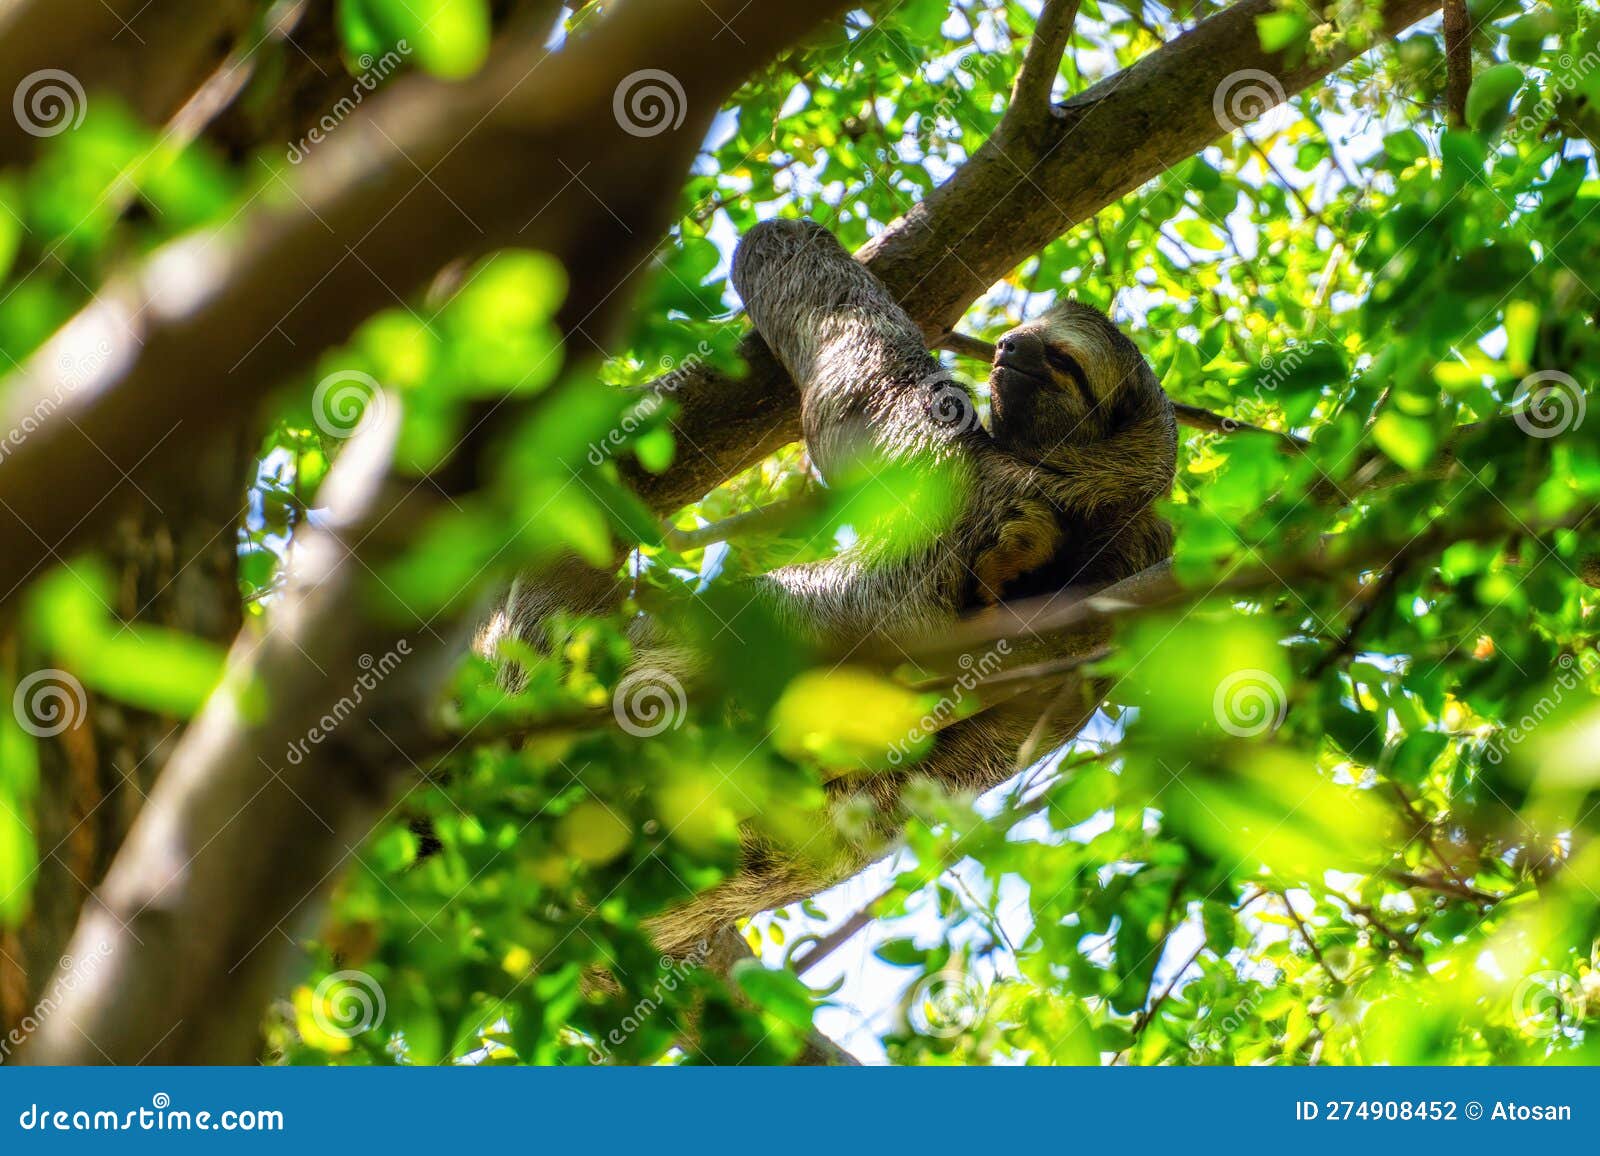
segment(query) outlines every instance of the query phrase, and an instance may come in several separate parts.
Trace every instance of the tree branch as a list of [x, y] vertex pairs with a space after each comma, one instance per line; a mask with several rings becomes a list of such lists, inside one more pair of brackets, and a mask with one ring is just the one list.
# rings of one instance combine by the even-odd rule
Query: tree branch
[[[406, 549], [413, 527], [441, 504], [426, 487], [384, 483], [399, 418], [393, 405], [347, 444], [318, 497], [326, 510], [297, 546], [295, 580], [274, 608], [265, 637], [240, 637], [226, 681], [185, 735], [74, 935], [71, 953], [93, 952], [106, 960], [88, 981], [64, 984], [68, 994], [29, 1042], [22, 1058], [35, 1063], [247, 1063], [257, 1056], [260, 1015], [299, 952], [293, 931], [305, 930], [342, 865], [370, 829], [409, 763], [404, 754], [433, 742], [432, 702], [465, 641], [465, 622], [395, 621], [364, 578]], [[583, 191], [558, 211], [567, 234], [549, 238], [571, 277], [569, 298], [583, 307], [558, 319], [569, 347], [579, 331], [596, 342], [610, 339], [627, 302], [626, 287], [657, 241], [700, 134], [744, 74], [844, 3], [816, 0], [744, 17], [738, 0], [656, 0], [618, 6], [600, 27], [541, 68], [530, 90], [508, 85], [515, 132], [550, 142], [551, 153], [523, 152], [510, 167], [531, 180], [575, 156], [563, 148], [570, 138], [614, 136], [615, 159], [595, 158]], [[612, 90], [643, 56], [686, 77], [688, 129], [675, 145], [625, 135], [612, 118]], [[352, 228], [373, 202], [340, 183], [326, 203]], [[448, 108], [403, 106], [442, 141], [461, 137]], [[355, 694], [363, 673], [392, 651], [404, 657], [375, 694]], [[476, 462], [442, 475], [461, 494], [476, 476]], [[194, 367], [171, 361], [169, 375], [181, 381]], [[510, 209], [480, 190], [480, 209]], [[204, 317], [214, 302], [203, 295], [193, 312]], [[640, 171], [655, 173], [649, 190], [638, 188]], [[488, 179], [507, 179], [509, 158]], [[248, 685], [253, 709], [238, 705]], [[738, 21], [734, 36], [716, 36]]]
[[1051, 92], [1078, 14], [1081, 0], [1045, 0], [1036, 26], [1014, 80], [1011, 105], [1002, 124], [1013, 122], [1023, 125], [1045, 121], [1052, 113]]
[[222, 59], [231, 43], [251, 26], [258, 6], [248, 0], [174, 0], [154, 5], [145, 0], [14, 0], [0, 4], [0, 91], [27, 114], [0, 117], [0, 166], [28, 160], [46, 135], [38, 126], [58, 131], [85, 111], [83, 106], [110, 94], [152, 126], [165, 123]]
[[1443, 28], [1447, 65], [1446, 99], [1449, 123], [1453, 128], [1466, 127], [1466, 102], [1472, 79], [1471, 21], [1466, 0], [1443, 0]]
[[[304, 369], [374, 312], [417, 292], [450, 260], [506, 245], [541, 249], [594, 275], [575, 279], [559, 320], [585, 350], [598, 340], [586, 320], [635, 279], [643, 265], [638, 231], [659, 239], [669, 222], [671, 205], [660, 189], [683, 173], [715, 111], [750, 67], [785, 46], [821, 14], [844, 10], [846, 0], [821, 0], [761, 9], [722, 0], [708, 8], [697, 0], [637, 1], [615, 6], [563, 50], [550, 53], [537, 41], [504, 46], [472, 80], [455, 84], [411, 76], [371, 101], [297, 171], [293, 189], [213, 235], [182, 239], [106, 290], [35, 355], [5, 391], [0, 426], [34, 431], [8, 453], [0, 478], [0, 602], [10, 598], [34, 569], [93, 530], [114, 504], [105, 500], [149, 472], [181, 469], [186, 449], [237, 423], [285, 378]], [[636, 72], [665, 67], [680, 82], [684, 119], [675, 129], [646, 136], [630, 133], [613, 112], [614, 93]], [[100, 366], [87, 382], [78, 366]]]

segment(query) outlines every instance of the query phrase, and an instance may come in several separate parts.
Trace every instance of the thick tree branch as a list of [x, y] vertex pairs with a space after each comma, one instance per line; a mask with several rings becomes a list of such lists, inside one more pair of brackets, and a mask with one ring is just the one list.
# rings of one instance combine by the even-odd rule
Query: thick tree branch
[[[681, 175], [712, 115], [748, 68], [786, 45], [820, 14], [844, 9], [843, 0], [755, 8], [728, 3], [731, 33], [714, 21], [721, 11], [692, 0], [621, 2], [564, 50], [550, 54], [537, 42], [506, 47], [469, 83], [446, 84], [419, 77], [394, 85], [306, 160], [291, 187], [217, 234], [180, 241], [104, 292], [35, 356], [6, 391], [0, 427], [33, 430], [0, 469], [0, 601], [55, 552], [63, 552], [92, 528], [130, 475], [182, 464], [183, 450], [238, 422], [275, 386], [345, 338], [365, 317], [419, 290], [450, 260], [505, 245], [543, 249], [591, 275], [575, 278], [560, 320], [585, 349], [594, 348], [584, 320], [628, 286], [643, 265], [636, 228], [661, 236], [669, 211], [661, 190]], [[681, 86], [684, 121], [649, 136], [614, 111], [614, 97], [630, 75], [664, 67]]]
[[[364, 577], [404, 550], [415, 525], [440, 505], [430, 489], [383, 484], [399, 416], [394, 405], [349, 443], [318, 497], [326, 512], [295, 550], [296, 579], [272, 613], [265, 639], [241, 638], [228, 679], [185, 735], [74, 937], [69, 953], [95, 952], [106, 960], [88, 982], [78, 982], [30, 1041], [24, 1059], [42, 1063], [154, 1063], [249, 1062], [257, 1055], [260, 1015], [297, 955], [294, 931], [306, 929], [343, 862], [353, 854], [410, 764], [403, 754], [432, 742], [430, 703], [464, 642], [462, 622], [396, 622]], [[583, 193], [552, 210], [562, 223], [560, 236], [544, 225], [537, 234], [566, 263], [571, 280], [568, 311], [559, 321], [568, 342], [610, 339], [625, 306], [631, 274], [655, 246], [700, 134], [741, 76], [844, 3], [816, 0], [740, 18], [742, 0], [643, 0], [618, 6], [600, 27], [571, 46], [569, 61], [549, 60], [526, 89], [500, 75], [509, 120], [490, 137], [500, 148], [544, 140], [550, 151], [477, 158], [494, 167], [487, 180], [521, 177], [523, 189], [582, 154], [567, 151], [574, 137], [610, 138], [611, 159], [591, 153]], [[644, 57], [685, 77], [687, 127], [676, 143], [626, 134], [611, 117], [613, 90]], [[346, 227], [359, 227], [358, 211], [385, 210], [385, 201], [336, 181], [308, 191]], [[448, 106], [401, 106], [441, 143], [461, 137], [463, 107], [430, 88], [414, 90]], [[231, 277], [200, 267], [186, 283], [221, 293], [231, 320], [244, 308]], [[491, 193], [464, 181], [475, 205], [506, 229], [513, 193]], [[203, 292], [161, 353], [202, 341], [189, 318], [222, 306]], [[352, 696], [363, 674], [391, 652], [403, 657], [376, 692]], [[393, 155], [380, 150], [380, 172], [360, 170], [403, 201]], [[436, 479], [464, 491], [477, 473], [471, 462]], [[164, 368], [179, 382], [192, 367], [172, 360]], [[134, 378], [146, 394], [160, 395], [156, 382]], [[129, 377], [119, 374], [108, 390], [127, 388]], [[640, 172], [655, 174], [648, 190], [640, 188]], [[233, 333], [211, 338], [225, 349]]]

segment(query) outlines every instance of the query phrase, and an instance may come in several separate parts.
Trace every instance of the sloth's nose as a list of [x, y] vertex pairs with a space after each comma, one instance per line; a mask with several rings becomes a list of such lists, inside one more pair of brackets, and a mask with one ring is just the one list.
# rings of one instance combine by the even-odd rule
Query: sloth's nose
[[1043, 366], [1044, 358], [1044, 342], [1041, 336], [1034, 332], [1013, 332], [1005, 335], [997, 342], [995, 364], [1002, 364], [1025, 371], [1033, 371]]

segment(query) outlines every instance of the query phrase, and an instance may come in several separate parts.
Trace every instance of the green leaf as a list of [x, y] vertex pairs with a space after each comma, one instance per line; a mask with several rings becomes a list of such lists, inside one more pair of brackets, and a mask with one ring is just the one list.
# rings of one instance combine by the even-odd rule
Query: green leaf
[[906, 938], [886, 940], [874, 949], [874, 954], [885, 962], [895, 966], [912, 967], [923, 966], [928, 952], [917, 947], [913, 939]]
[[763, 1010], [800, 1031], [808, 1031], [811, 1027], [815, 1005], [812, 993], [792, 971], [767, 969], [755, 960], [742, 960], [733, 968], [733, 976], [741, 989]]
[[1481, 133], [1492, 133], [1505, 122], [1511, 99], [1523, 83], [1524, 73], [1519, 65], [1507, 63], [1489, 68], [1474, 78], [1467, 97], [1465, 111], [1468, 126]]
[[1256, 22], [1261, 48], [1268, 53], [1279, 53], [1306, 38], [1310, 27], [1308, 19], [1299, 11], [1276, 11], [1257, 17]]
[[1374, 426], [1373, 439], [1394, 462], [1409, 470], [1420, 471], [1431, 461], [1436, 444], [1436, 438], [1432, 425], [1425, 420], [1390, 411], [1383, 414]]
[[1413, 129], [1405, 129], [1386, 135], [1383, 142], [1385, 151], [1392, 159], [1402, 164], [1408, 164], [1428, 155], [1427, 145], [1421, 134]]
[[637, 438], [633, 445], [634, 454], [645, 469], [654, 474], [662, 474], [669, 468], [675, 456], [676, 442], [668, 429], [657, 428], [648, 431]]
[[487, 56], [492, 30], [488, 0], [359, 0], [359, 14], [352, 14], [345, 22], [345, 29], [359, 40], [363, 31], [370, 29], [381, 35], [385, 43], [403, 54], [413, 54], [423, 70], [447, 79], [459, 79], [475, 72]]

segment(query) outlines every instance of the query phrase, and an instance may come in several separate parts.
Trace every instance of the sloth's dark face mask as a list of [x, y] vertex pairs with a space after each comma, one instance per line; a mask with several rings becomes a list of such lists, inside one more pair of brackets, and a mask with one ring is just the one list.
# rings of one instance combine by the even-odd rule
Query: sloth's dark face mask
[[1099, 310], [1074, 302], [1063, 302], [1039, 318], [1012, 329], [999, 340], [990, 377], [991, 433], [997, 443], [1020, 456], [1045, 461], [1056, 446], [1089, 444], [1103, 439], [1125, 422], [1130, 405], [1152, 387], [1159, 391], [1153, 374], [1131, 342]]

